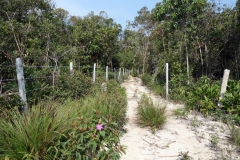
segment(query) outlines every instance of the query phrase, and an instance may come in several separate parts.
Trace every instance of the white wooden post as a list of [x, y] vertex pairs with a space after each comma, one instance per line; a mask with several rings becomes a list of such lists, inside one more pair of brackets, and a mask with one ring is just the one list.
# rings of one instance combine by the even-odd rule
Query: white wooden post
[[27, 110], [28, 109], [27, 106], [26, 92], [25, 87], [24, 77], [23, 70], [22, 62], [20, 58], [17, 58], [16, 61], [16, 66], [17, 78], [18, 82], [19, 94], [21, 98], [21, 102], [23, 103], [22, 111], [24, 114]]
[[226, 69], [225, 68], [224, 73], [221, 86], [220, 92], [219, 96], [218, 107], [221, 107], [221, 99], [223, 98], [225, 91], [226, 93], [228, 80], [229, 78], [230, 70]]
[[106, 66], [106, 81], [108, 81], [108, 66]]
[[123, 67], [123, 77], [125, 73], [124, 74], [125, 70]]
[[166, 99], [168, 99], [168, 93], [169, 95], [168, 90], [168, 82], [169, 78], [168, 71], [168, 63], [166, 63]]
[[70, 62], [70, 75], [73, 75], [73, 62]]
[[94, 63], [93, 74], [93, 83], [95, 83], [96, 79], [96, 63]]

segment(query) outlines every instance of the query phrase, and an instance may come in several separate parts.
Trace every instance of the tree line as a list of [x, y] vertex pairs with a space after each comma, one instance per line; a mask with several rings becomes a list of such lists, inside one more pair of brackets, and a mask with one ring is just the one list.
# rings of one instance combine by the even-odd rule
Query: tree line
[[237, 1], [236, 6], [232, 8], [222, 4], [220, 2], [201, 0], [182, 0], [178, 1], [172, 0], [163, 0], [157, 4], [151, 11], [146, 7], [141, 8], [138, 13], [133, 22], [129, 22], [127, 29], [123, 32], [122, 39], [120, 42], [120, 49], [122, 53], [127, 55], [132, 58], [132, 61], [124, 61], [125, 65], [132, 65], [136, 68], [140, 68], [143, 73], [147, 72], [156, 76], [164, 72], [163, 68], [166, 62], [168, 62], [170, 66], [171, 77], [178, 75], [184, 75], [189, 83], [191, 79], [197, 79], [203, 76], [207, 76], [212, 79], [221, 79], [224, 69], [231, 69], [231, 78], [236, 79], [240, 79], [239, 68], [239, 39], [240, 35], [239, 31], [240, 23], [240, 2]]
[[96, 15], [92, 12], [83, 17], [69, 15], [69, 12], [61, 8], [56, 8], [54, 3], [50, 0], [12, 0], [8, 1], [0, 1], [1, 10], [0, 11], [0, 23], [1, 31], [0, 36], [1, 40], [0, 49], [1, 55], [0, 60], [0, 64], [5, 65], [10, 65], [15, 64], [15, 58], [20, 57], [25, 65], [31, 66], [34, 65], [38, 66], [49, 65], [69, 65], [69, 61], [72, 61], [81, 66], [89, 65], [95, 63], [103, 65], [113, 65], [114, 54], [117, 53], [118, 48], [118, 36], [121, 31], [121, 26], [115, 22], [112, 18], [108, 18], [107, 14], [103, 11]]
[[[227, 68], [231, 70], [231, 77], [235, 79], [240, 79], [239, 66], [239, 41], [240, 15], [239, 11], [240, 3], [238, 0], [236, 6], [231, 8], [214, 1], [198, 0], [183, 0], [179, 1], [171, 0], [164, 0], [156, 4], [155, 8], [150, 11], [147, 7], [143, 7], [138, 11], [134, 21], [129, 21], [126, 29], [122, 30], [122, 26], [118, 24], [103, 11], [96, 15], [93, 11], [87, 15], [82, 17], [69, 15], [69, 12], [61, 8], [56, 8], [54, 3], [50, 0], [12, 0], [8, 1], [0, 1], [0, 27], [1, 31], [0, 36], [1, 40], [0, 47], [0, 65], [11, 65], [15, 64], [15, 58], [20, 57], [25, 65], [32, 66], [38, 66], [49, 65], [53, 66], [66, 65], [71, 61], [81, 66], [89, 66], [95, 63], [104, 66], [119, 67], [140, 69], [143, 73], [147, 72], [157, 76], [162, 72], [166, 62], [170, 63], [171, 76], [175, 75], [184, 74], [187, 78], [189, 83], [191, 78], [196, 79], [204, 75], [208, 76], [212, 79], [218, 79], [222, 76], [223, 70]], [[1, 70], [1, 76], [5, 75], [3, 74]]]

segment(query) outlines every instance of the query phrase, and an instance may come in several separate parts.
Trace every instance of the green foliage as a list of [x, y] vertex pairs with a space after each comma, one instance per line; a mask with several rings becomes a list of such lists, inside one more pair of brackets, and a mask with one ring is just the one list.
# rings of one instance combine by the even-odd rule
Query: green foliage
[[217, 149], [216, 150], [220, 147], [218, 146], [219, 144], [219, 140], [220, 138], [219, 137], [215, 135], [211, 135], [209, 140], [213, 148]]
[[155, 106], [153, 103], [152, 99], [151, 99], [146, 95], [142, 95], [142, 96], [137, 109], [138, 116], [138, 120], [137, 121], [140, 125], [144, 127], [149, 126], [150, 126], [153, 132], [155, 132], [158, 128], [162, 126], [166, 120], [166, 106]]
[[130, 50], [127, 50], [127, 51], [120, 53], [117, 54], [116, 57], [120, 62], [120, 67], [127, 68], [132, 68], [133, 66], [134, 53]]
[[[113, 21], [113, 19], [108, 17], [104, 11], [95, 16], [92, 12], [82, 18], [77, 16], [69, 16], [68, 11], [60, 8], [55, 8], [51, 0], [16, 0], [12, 1], [0, 1], [1, 8], [0, 13], [0, 27], [1, 31], [0, 36], [2, 40], [0, 44], [1, 51], [0, 64], [1, 64], [0, 71], [0, 94], [11, 93], [17, 92], [17, 82], [10, 83], [2, 82], [2, 80], [9, 79], [15, 79], [16, 75], [14, 66], [16, 58], [20, 57], [23, 63], [24, 69], [24, 75], [26, 84], [27, 98], [29, 106], [35, 105], [49, 96], [53, 99], [58, 98], [64, 99], [68, 95], [74, 98], [84, 97], [91, 89], [90, 78], [83, 78], [82, 74], [77, 78], [68, 74], [66, 79], [66, 71], [62, 72], [62, 66], [68, 66], [70, 61], [82, 66], [80, 67], [84, 69], [84, 73], [89, 73], [89, 69], [85, 68], [91, 66], [95, 61], [100, 65], [116, 65], [113, 61], [113, 57], [119, 51], [118, 42], [118, 37], [121, 30], [121, 26]], [[9, 105], [17, 106], [14, 95], [5, 98], [0, 99], [1, 108], [9, 108]], [[55, 74], [55, 77], [49, 78]], [[59, 77], [60, 69], [61, 72]], [[48, 78], [43, 78], [47, 76]]]
[[153, 80], [154, 77], [152, 76], [148, 73], [145, 73], [140, 77], [144, 85], [148, 86], [152, 91], [158, 95], [163, 96], [161, 97], [165, 97], [166, 95], [166, 90], [165, 83], [162, 83], [162, 81], [159, 82], [159, 79], [157, 79]]
[[[198, 1], [194, 0], [183, 0], [179, 1], [169, 0], [163, 0], [162, 5], [159, 5], [155, 7], [154, 14], [153, 13], [154, 18], [160, 21], [165, 20], [163, 19], [167, 20], [168, 25], [168, 29], [174, 29], [181, 28], [181, 30], [183, 26], [187, 24], [186, 21], [190, 20], [196, 16], [195, 14], [199, 14], [204, 11], [203, 10], [207, 3], [206, 0], [202, 0]], [[182, 19], [182, 21], [179, 21], [179, 19]], [[193, 4], [195, 5], [190, 5]]]
[[187, 85], [187, 75], [185, 74], [172, 74], [169, 83], [169, 94], [171, 99], [175, 101], [179, 101], [181, 102], [185, 101], [186, 96], [187, 92], [189, 89]]
[[95, 16], [93, 12], [91, 12], [80, 21], [74, 27], [72, 35], [74, 42], [76, 46], [84, 46], [84, 48], [79, 50], [76, 58], [84, 65], [89, 64], [93, 62], [98, 62], [104, 66], [110, 64], [114, 56], [114, 54], [118, 52], [118, 47], [117, 43], [118, 39], [118, 36], [121, 30], [121, 26], [114, 22], [112, 18], [108, 18], [106, 13], [104, 11], [99, 14], [100, 15], [96, 15]]
[[20, 101], [20, 96], [18, 95], [13, 95], [9, 96], [6, 96], [0, 97], [0, 107], [1, 105], [0, 110], [2, 111], [12, 109], [18, 107], [20, 107], [22, 105]]
[[240, 116], [240, 83], [239, 81], [235, 81], [231, 80], [232, 81], [228, 81], [228, 84], [226, 93], [224, 95], [223, 99], [221, 101], [222, 105], [221, 109], [232, 115], [236, 116]]
[[148, 73], [144, 73], [141, 77], [143, 84], [147, 86], [152, 85], [150, 83], [152, 79], [152, 76]]
[[228, 126], [230, 133], [230, 139], [233, 143], [234, 145], [239, 146], [240, 146], [240, 128], [233, 123], [229, 123]]
[[[5, 65], [8, 64], [5, 62], [0, 65], [0, 110], [3, 111], [8, 109], [12, 109], [21, 105], [19, 93], [18, 95], [18, 85], [16, 80], [16, 74], [12, 72], [16, 70], [15, 69], [13, 66], [9, 66]], [[0, 113], [1, 115], [1, 111]]]
[[186, 108], [178, 108], [174, 110], [173, 109], [173, 114], [180, 118], [186, 119], [188, 115], [188, 111], [189, 112]]
[[188, 152], [180, 152], [178, 156], [179, 160], [193, 160], [193, 158], [187, 154], [190, 152], [186, 151]]
[[72, 75], [66, 74], [60, 76], [57, 84], [58, 86], [56, 92], [53, 92], [53, 94], [51, 94], [57, 98], [63, 98], [70, 97], [76, 99], [82, 98], [83, 97], [87, 95], [91, 92], [91, 87], [92, 89], [93, 85], [92, 77], [89, 77], [85, 75], [80, 72], [76, 72]]
[[[50, 103], [46, 105], [45, 104], [33, 107], [26, 115], [21, 115], [18, 111], [14, 111], [6, 113], [3, 118], [0, 118], [0, 159], [7, 157], [11, 159], [20, 159], [24, 158], [28, 159], [36, 159], [34, 158], [47, 159], [48, 157], [47, 152], [47, 148], [51, 146], [58, 139], [59, 135], [57, 132], [64, 132], [69, 129], [68, 124], [71, 119], [71, 115], [67, 114], [68, 109], [66, 108], [59, 107], [57, 103]], [[27, 156], [31, 154], [31, 157]]]
[[199, 120], [195, 115], [191, 120], [191, 124], [190, 125], [194, 128], [196, 128], [200, 126], [201, 124]]
[[117, 128], [117, 123], [110, 121], [104, 117], [100, 116], [101, 115], [99, 111], [95, 111], [90, 118], [78, 118], [74, 121], [72, 125], [73, 127], [71, 131], [67, 134], [63, 134], [55, 146], [53, 146], [49, 149], [54, 155], [54, 159], [84, 159], [82, 160], [89, 159], [111, 159], [116, 160], [120, 158], [120, 154], [124, 152], [124, 147], [120, 145], [120, 138], [119, 140], [120, 132], [114, 128]]
[[216, 110], [216, 105], [217, 105], [220, 88], [220, 84], [218, 82], [216, 83], [211, 83], [210, 79], [206, 77], [202, 77], [196, 84], [197, 85], [192, 86], [192, 91], [187, 93], [186, 102], [188, 108], [190, 109], [194, 109], [199, 111], [205, 115], [207, 116], [208, 115], [212, 112]]
[[156, 94], [161, 96], [164, 97], [166, 96], [166, 86], [164, 85], [159, 84], [156, 82], [155, 82], [150, 86], [151, 90], [153, 90], [155, 94], [156, 92]]
[[[75, 158], [81, 154], [89, 157], [89, 159], [100, 157], [103, 157], [113, 159], [119, 159], [120, 155], [125, 149], [119, 144], [119, 137], [124, 124], [126, 123], [126, 109], [127, 103], [125, 90], [116, 81], [110, 80], [107, 83], [107, 90], [102, 90], [100, 86], [96, 84], [93, 88], [94, 93], [92, 93], [79, 100], [73, 99], [70, 94], [69, 99], [65, 96], [66, 101], [61, 100], [60, 102], [51, 100], [43, 102], [36, 106], [33, 106], [25, 115], [21, 115], [18, 111], [9, 111], [0, 116], [0, 159], [7, 157], [11, 159], [56, 159]], [[101, 124], [106, 126], [100, 131], [96, 130], [96, 124]], [[84, 128], [87, 130], [80, 130]], [[92, 112], [94, 109], [96, 112]], [[81, 117], [80, 119], [76, 117]]]
[[[101, 116], [103, 116], [110, 121], [113, 121], [118, 123], [118, 127], [119, 129], [123, 127], [123, 126], [126, 122], [126, 111], [127, 103], [125, 89], [121, 87], [120, 86], [117, 82], [113, 80], [109, 80], [107, 83], [107, 90], [105, 91], [100, 88], [101, 89], [95, 90], [96, 93], [91, 96], [86, 97], [86, 99], [84, 99], [80, 102], [80, 106], [85, 109], [88, 110], [90, 109], [99, 110]], [[87, 116], [85, 110], [82, 115], [83, 115]]]

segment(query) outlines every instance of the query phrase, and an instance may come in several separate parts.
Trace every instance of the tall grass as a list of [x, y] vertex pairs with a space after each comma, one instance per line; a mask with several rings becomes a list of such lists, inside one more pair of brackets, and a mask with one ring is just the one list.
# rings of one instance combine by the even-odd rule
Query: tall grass
[[166, 120], [166, 106], [158, 106], [154, 105], [152, 99], [148, 97], [144, 93], [144, 96], [143, 94], [139, 103], [139, 105], [137, 109], [138, 117], [138, 122], [141, 126], [146, 127], [146, 126], [150, 126], [153, 131], [154, 131], [163, 125]]
[[54, 101], [49, 101], [43, 102], [38, 105], [31, 108], [27, 114], [21, 115], [18, 111], [14, 111], [7, 113], [0, 118], [0, 159], [3, 159], [7, 157], [10, 159], [39, 159], [39, 160], [51, 159], [55, 156], [51, 152], [47, 151], [54, 146], [60, 141], [63, 135], [69, 135], [72, 131], [73, 127], [71, 126], [78, 116], [87, 120], [87, 118], [92, 117], [93, 110], [100, 114], [100, 116], [105, 117], [107, 120], [117, 124], [114, 129], [121, 129], [124, 124], [125, 124], [126, 120], [125, 116], [127, 103], [125, 90], [115, 81], [109, 81], [107, 84], [107, 90], [104, 91], [97, 87], [95, 87], [94, 94], [90, 94], [79, 100], [69, 98], [64, 101], [60, 100], [61, 103]]
[[0, 159], [3, 159], [4, 157], [8, 157], [11, 159], [22, 159], [23, 157], [28, 158], [32, 158], [37, 157], [40, 159], [47, 159], [46, 153], [48, 147], [52, 145], [57, 140], [59, 136], [58, 132], [65, 132], [68, 128], [69, 123], [68, 119], [72, 119], [71, 118], [68, 113], [68, 108], [64, 107], [57, 107], [56, 104], [52, 106], [49, 104], [45, 106], [39, 105], [34, 107], [25, 115], [21, 115], [18, 111], [14, 111], [8, 114], [4, 119], [0, 119]]
[[97, 110], [101, 116], [105, 116], [105, 118], [109, 119], [109, 120], [117, 122], [120, 129], [126, 122], [126, 109], [127, 103], [125, 89], [121, 87], [120, 86], [116, 81], [112, 80], [110, 80], [107, 84], [107, 90], [105, 91], [99, 91], [94, 94], [94, 96], [88, 96], [77, 105], [80, 105], [82, 109], [82, 112], [78, 114], [85, 114], [85, 116], [89, 116], [90, 115], [92, 110]]

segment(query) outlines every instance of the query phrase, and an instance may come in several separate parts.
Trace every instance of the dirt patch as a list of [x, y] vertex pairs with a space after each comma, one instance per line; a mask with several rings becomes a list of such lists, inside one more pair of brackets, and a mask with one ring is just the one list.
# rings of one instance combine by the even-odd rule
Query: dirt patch
[[[157, 160], [161, 159], [166, 160], [175, 160], [180, 159], [179, 153], [186, 154], [196, 160], [215, 160], [228, 159], [226, 160], [240, 159], [239, 155], [236, 151], [236, 147], [228, 143], [229, 131], [226, 125], [220, 122], [213, 121], [197, 114], [191, 113], [183, 119], [172, 114], [172, 110], [177, 108], [184, 107], [181, 105], [171, 103], [154, 94], [144, 86], [139, 78], [130, 78], [121, 85], [126, 88], [128, 103], [127, 115], [128, 121], [125, 127], [127, 131], [121, 138], [121, 143], [127, 147], [126, 154], [121, 157], [121, 160]], [[149, 95], [153, 100], [157, 104], [167, 105], [167, 121], [161, 129], [157, 130], [155, 134], [153, 134], [150, 128], [142, 128], [138, 126], [136, 122], [137, 114], [136, 110], [139, 101], [143, 93]]]

